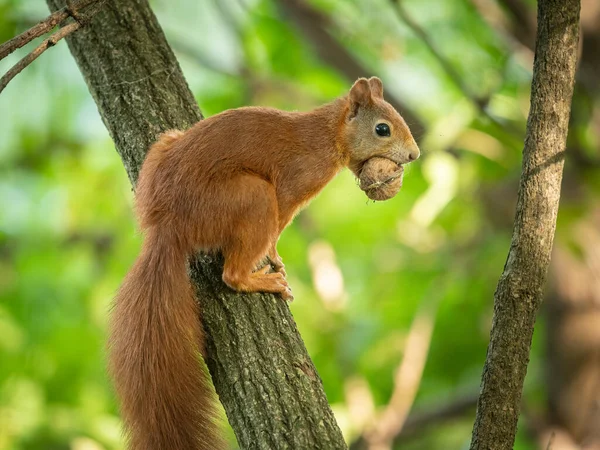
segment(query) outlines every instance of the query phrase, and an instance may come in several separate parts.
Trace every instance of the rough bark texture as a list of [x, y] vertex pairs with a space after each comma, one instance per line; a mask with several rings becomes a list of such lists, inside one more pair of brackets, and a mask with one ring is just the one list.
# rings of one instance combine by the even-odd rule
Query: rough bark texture
[[[67, 39], [71, 51], [82, 73], [129, 176], [131, 183], [135, 183], [147, 149], [166, 128], [186, 129], [202, 118], [200, 111], [155, 17], [146, 2], [126, 1], [118, 2], [114, 1], [106, 3], [85, 28]], [[55, 10], [64, 5], [64, 0], [46, 0], [51, 9]]]
[[233, 295], [221, 287], [222, 259], [203, 255], [192, 263], [192, 278], [196, 284], [203, 311], [204, 327], [211, 332], [207, 336], [207, 361], [222, 402], [228, 409], [233, 409], [235, 414], [228, 413], [228, 417], [242, 448], [279, 449], [341, 449], [346, 447], [322, 390], [321, 381], [308, 355], [286, 303], [279, 298], [268, 294]]
[[[207, 336], [207, 362], [216, 388], [241, 447], [245, 449], [344, 449], [346, 445], [327, 402], [321, 382], [298, 333], [288, 307], [280, 298], [269, 295], [239, 295], [225, 287], [221, 280], [221, 262], [203, 255], [190, 263], [191, 275], [195, 283], [202, 308], [203, 323]], [[107, 2], [91, 23], [68, 39], [70, 49], [81, 70], [133, 184], [136, 180], [147, 149], [160, 133], [169, 129], [185, 129], [201, 118], [201, 114], [185, 81], [179, 66], [146, 0], [113, 0]], [[47, 0], [52, 11], [63, 6], [63, 0]]]
[[540, 0], [538, 4], [538, 27], [531, 97], [531, 105], [523, 154], [523, 163], [512, 242], [504, 271], [499, 281], [494, 300], [494, 316], [471, 445], [470, 449], [512, 449], [515, 437], [524, 378], [526, 373], [533, 330], [537, 312], [542, 300], [544, 283], [550, 260], [560, 194], [560, 189], [578, 47], [579, 0]]
[[[546, 351], [544, 376], [547, 384], [548, 410], [546, 415], [534, 421], [528, 420], [528, 425], [540, 448], [546, 450], [550, 437], [554, 435], [552, 449], [574, 449], [584, 445], [585, 450], [600, 449], [600, 378], [600, 267], [596, 262], [600, 256], [600, 214], [598, 202], [585, 195], [599, 165], [598, 156], [587, 152], [582, 132], [569, 134], [567, 154], [568, 160], [562, 183], [561, 204], [590, 212], [574, 224], [563, 223], [563, 231], [556, 236], [549, 277], [551, 282], [545, 298], [546, 325], [545, 329]], [[596, 0], [582, 0], [580, 18], [580, 56], [571, 111], [570, 129], [575, 130], [590, 126], [598, 133], [600, 124], [594, 122], [594, 102], [600, 94], [600, 73], [598, 69], [600, 58], [600, 2]], [[536, 26], [535, 13], [527, 5], [525, 0], [501, 0], [511, 18], [513, 33], [519, 41], [533, 50]], [[498, 204], [505, 204], [508, 197], [499, 191], [490, 203], [489, 213], [496, 223], [505, 220], [499, 213], [512, 206], [499, 208]]]

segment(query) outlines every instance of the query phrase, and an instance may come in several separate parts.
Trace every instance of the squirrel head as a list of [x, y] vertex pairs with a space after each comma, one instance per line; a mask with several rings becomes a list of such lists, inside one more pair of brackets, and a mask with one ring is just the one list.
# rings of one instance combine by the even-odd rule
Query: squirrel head
[[420, 151], [406, 123], [399, 113], [388, 103], [383, 98], [383, 85], [380, 79], [375, 76], [369, 79], [360, 78], [353, 85], [347, 97], [348, 107], [341, 133], [342, 142], [349, 155], [349, 167], [355, 174], [359, 172], [364, 162], [369, 159], [376, 156], [387, 158], [400, 165], [414, 161], [419, 157]]

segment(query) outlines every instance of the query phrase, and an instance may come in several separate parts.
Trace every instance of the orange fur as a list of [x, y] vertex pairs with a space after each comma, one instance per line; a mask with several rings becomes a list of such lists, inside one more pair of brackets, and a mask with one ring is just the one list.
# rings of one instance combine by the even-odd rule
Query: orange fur
[[[195, 250], [221, 251], [225, 259], [223, 281], [237, 291], [277, 293], [287, 299], [291, 294], [276, 246], [280, 234], [298, 212], [346, 165], [358, 175], [364, 162], [374, 156], [386, 157], [401, 165], [419, 157], [419, 151], [404, 120], [383, 98], [383, 86], [377, 78], [357, 80], [348, 95], [307, 113], [287, 112], [267, 108], [251, 107], [229, 110], [199, 122], [186, 132], [172, 131], [165, 133], [149, 151], [140, 174], [136, 195], [136, 207], [140, 225], [146, 236], [141, 254], [126, 278], [116, 298], [111, 327], [109, 367], [121, 402], [121, 409], [131, 450], [190, 450], [223, 448], [213, 423], [209, 384], [198, 360], [203, 341], [197, 308], [186, 272], [186, 260]], [[375, 125], [383, 122], [390, 126], [391, 137], [379, 137], [374, 130]], [[265, 256], [269, 257], [275, 273], [254, 269]]]

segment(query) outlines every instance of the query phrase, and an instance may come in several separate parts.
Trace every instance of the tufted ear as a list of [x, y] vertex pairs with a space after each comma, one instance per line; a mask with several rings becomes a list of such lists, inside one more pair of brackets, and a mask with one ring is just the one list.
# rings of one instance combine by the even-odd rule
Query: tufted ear
[[369, 83], [367, 79], [363, 78], [359, 78], [354, 84], [351, 89], [349, 93], [350, 109], [350, 114], [349, 119], [354, 118], [358, 113], [359, 108], [367, 106], [371, 101], [371, 88]]
[[383, 85], [381, 80], [377, 77], [371, 77], [368, 81], [368, 82], [370, 86], [372, 96], [376, 98], [383, 99]]

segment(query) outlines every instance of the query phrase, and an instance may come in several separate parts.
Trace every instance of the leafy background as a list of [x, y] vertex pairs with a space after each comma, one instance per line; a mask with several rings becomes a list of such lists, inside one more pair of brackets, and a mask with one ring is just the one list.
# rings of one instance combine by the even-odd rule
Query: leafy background
[[[422, 148], [422, 159], [410, 166], [400, 195], [385, 203], [369, 203], [348, 171], [339, 175], [284, 233], [279, 245], [297, 301], [290, 305], [345, 435], [350, 443], [389, 401], [395, 387], [411, 407], [410, 389], [417, 389], [412, 412], [430, 410], [477, 393], [491, 322], [493, 293], [508, 250], [528, 103], [533, 54], [501, 34], [469, 0], [407, 0], [404, 7], [454, 69], [462, 84], [458, 87], [420, 37], [399, 18], [389, 0], [313, 0], [308, 5], [328, 17], [328, 30], [367, 71], [383, 78], [386, 94], [402, 100], [423, 123], [409, 123]], [[113, 294], [139, 251], [141, 241], [132, 214], [132, 192], [124, 170], [65, 43], [59, 44], [22, 72], [0, 96], [0, 415], [0, 449], [122, 449], [117, 406], [103, 366], [107, 316]], [[178, 1], [156, 0], [151, 3], [205, 116], [250, 103], [304, 111], [345, 93], [353, 80], [320, 57], [283, 7], [273, 0]], [[463, 414], [410, 435], [396, 446], [408, 449], [462, 449], [468, 446], [475, 411], [472, 407]], [[0, 42], [8, 39], [48, 15], [44, 1], [0, 0]], [[535, 336], [524, 396], [529, 411], [545, 411], [546, 392], [542, 317]], [[597, 197], [598, 183], [588, 175], [577, 199], [561, 206], [558, 235], [570, 240], [571, 224], [587, 214]], [[597, 149], [598, 137], [587, 119], [576, 128], [586, 153]], [[417, 381], [400, 386], [393, 380], [397, 369], [410, 354], [407, 367], [417, 368]], [[515, 449], [537, 448], [523, 417]], [[3, 73], [30, 49], [31, 45], [0, 63]], [[473, 101], [484, 98], [489, 119]], [[417, 367], [426, 358], [422, 377]]]

